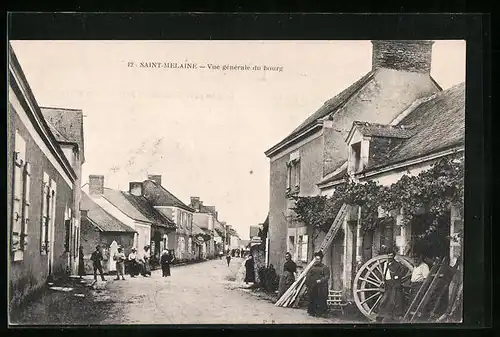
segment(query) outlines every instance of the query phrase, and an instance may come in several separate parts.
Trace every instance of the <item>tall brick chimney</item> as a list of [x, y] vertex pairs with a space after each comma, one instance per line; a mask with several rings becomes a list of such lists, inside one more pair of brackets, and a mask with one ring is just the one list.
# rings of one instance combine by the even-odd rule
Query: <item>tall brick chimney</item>
[[425, 73], [430, 73], [432, 56], [432, 46], [435, 41], [425, 40], [378, 40], [374, 41], [371, 41], [373, 46], [372, 59], [372, 69], [383, 68], [391, 69], [410, 72]]
[[142, 182], [130, 182], [129, 185], [129, 193], [135, 196], [142, 196], [143, 194], [143, 186]]
[[148, 180], [150, 180], [154, 181], [157, 185], [161, 185], [162, 177], [161, 175], [148, 175]]
[[96, 196], [103, 195], [104, 191], [104, 176], [102, 175], [89, 175], [89, 192], [91, 196]]
[[190, 207], [192, 207], [194, 209], [199, 211], [201, 207], [201, 202], [199, 197], [190, 197]]

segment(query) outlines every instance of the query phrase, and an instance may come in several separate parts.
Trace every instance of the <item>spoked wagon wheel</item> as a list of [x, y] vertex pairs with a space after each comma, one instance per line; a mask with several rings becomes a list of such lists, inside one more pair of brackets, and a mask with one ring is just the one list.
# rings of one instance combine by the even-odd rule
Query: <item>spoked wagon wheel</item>
[[[361, 313], [369, 319], [375, 321], [377, 314], [380, 301], [384, 292], [385, 284], [383, 275], [386, 273], [388, 264], [388, 255], [379, 255], [367, 261], [358, 271], [354, 280], [353, 289], [353, 296], [356, 304]], [[402, 283], [406, 283], [410, 279], [414, 267], [410, 259], [405, 256], [396, 255], [394, 259], [407, 268], [405, 276], [401, 280]]]

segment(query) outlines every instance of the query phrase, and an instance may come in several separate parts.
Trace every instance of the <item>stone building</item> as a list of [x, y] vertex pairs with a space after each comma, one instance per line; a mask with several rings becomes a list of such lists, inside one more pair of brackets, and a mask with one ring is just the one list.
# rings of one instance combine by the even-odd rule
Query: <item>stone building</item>
[[191, 208], [162, 186], [161, 175], [148, 175], [149, 179], [142, 182], [142, 194], [153, 207], [161, 214], [175, 223], [176, 227], [175, 234], [168, 236], [168, 240], [167, 245], [168, 249], [173, 250], [178, 261], [185, 261], [193, 259], [192, 242], [192, 228], [194, 209]]
[[22, 69], [12, 48], [9, 43], [8, 61], [9, 65], [8, 74], [7, 147], [7, 212], [9, 296], [10, 309], [17, 306], [30, 294], [40, 288], [50, 279], [69, 275], [71, 271], [71, 261], [75, 254], [72, 248], [76, 247], [75, 239], [78, 235], [73, 229], [75, 213], [79, 213], [74, 202], [74, 189], [77, 188], [78, 174], [70, 163], [42, 112], [27, 81]]
[[114, 253], [117, 252], [117, 247], [120, 246], [124, 249], [124, 253], [128, 256], [134, 246], [134, 240], [136, 231], [119, 220], [107, 212], [90, 198], [84, 191], [81, 200], [81, 246], [83, 246], [85, 270], [87, 274], [93, 274], [93, 264], [90, 258], [92, 253], [97, 245], [99, 245], [104, 248], [104, 253], [105, 261], [103, 264], [103, 271], [106, 273], [116, 271], [116, 264], [113, 260]]
[[[323, 180], [318, 185], [323, 195], [331, 195], [336, 186], [346, 181], [346, 173], [353, 180], [359, 182], [374, 181], [383, 186], [388, 186], [398, 181], [404, 175], [416, 175], [430, 168], [439, 159], [463, 153], [465, 140], [465, 84], [463, 83], [415, 102], [410, 108], [403, 111], [389, 124], [383, 124], [355, 121], [345, 141], [348, 158], [343, 172]], [[414, 247], [416, 238], [432, 221], [426, 211], [422, 210], [418, 215], [414, 216], [409, 224], [403, 224], [401, 211], [397, 213], [392, 221], [381, 223], [374, 230], [363, 233], [357, 228], [356, 213], [347, 216], [343, 225], [344, 237], [334, 243], [333, 249], [335, 253], [331, 268], [342, 271], [341, 275], [335, 274], [331, 284], [337, 289], [350, 290], [357, 264], [364, 262], [377, 255], [382, 244], [395, 249], [400, 255], [410, 255]], [[463, 222], [457, 207], [451, 205], [449, 213], [439, 222], [444, 231], [441, 239], [443, 244], [428, 248], [427, 254], [431, 256], [448, 257], [453, 266], [461, 252], [459, 243], [447, 240], [446, 236], [453, 236], [463, 229]]]
[[[373, 123], [389, 124], [399, 115], [417, 101], [440, 91], [440, 87], [430, 75], [430, 70], [433, 41], [373, 41], [372, 68], [368, 73], [339, 94], [327, 101], [284, 139], [265, 152], [270, 161], [270, 199], [268, 236], [269, 240], [269, 263], [274, 265], [278, 271], [282, 270], [284, 253], [289, 251], [300, 266], [309, 262], [315, 249], [322, 243], [324, 233], [313, 238], [312, 228], [298, 221], [292, 209], [294, 205], [292, 196], [315, 196], [321, 193], [318, 183], [337, 175], [345, 169], [347, 154], [345, 141], [354, 121], [358, 120]], [[337, 254], [334, 248], [325, 253], [325, 262], [330, 264]], [[337, 237], [333, 247], [337, 247], [342, 243], [343, 238]]]

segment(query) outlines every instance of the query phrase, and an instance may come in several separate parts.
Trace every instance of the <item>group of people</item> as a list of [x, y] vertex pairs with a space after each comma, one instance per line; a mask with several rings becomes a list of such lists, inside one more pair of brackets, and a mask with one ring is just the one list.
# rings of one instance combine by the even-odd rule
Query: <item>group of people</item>
[[[123, 247], [118, 247], [117, 250], [113, 257], [116, 264], [116, 280], [125, 280], [125, 264], [128, 263], [128, 272], [132, 278], [141, 275], [144, 277], [151, 277], [150, 250], [150, 246], [145, 246], [143, 254], [138, 257], [136, 248], [132, 248], [131, 252], [127, 257], [123, 251]], [[104, 259], [100, 246], [98, 244], [95, 250], [91, 255], [90, 260], [92, 261], [94, 276], [94, 280], [97, 280], [97, 275], [99, 272], [102, 282], [106, 280], [104, 276], [102, 262]], [[161, 253], [160, 263], [162, 270], [162, 276], [165, 277], [170, 276], [170, 265], [176, 258], [166, 249]], [[83, 247], [80, 245], [79, 252], [79, 275], [81, 279], [85, 275], [84, 254]]]
[[[382, 247], [380, 254], [388, 254], [388, 266], [384, 276], [385, 290], [380, 300], [377, 321], [382, 322], [392, 322], [400, 320], [403, 316], [406, 305], [403, 290], [403, 286], [402, 280], [406, 273], [406, 268], [395, 259], [395, 253], [387, 249], [387, 247]], [[328, 308], [327, 302], [329, 290], [330, 269], [323, 262], [323, 253], [320, 251], [314, 254], [314, 263], [307, 273], [305, 280], [305, 284], [307, 288], [308, 304], [308, 314], [312, 316], [325, 316], [327, 312]], [[413, 269], [410, 281], [410, 304], [416, 294], [429, 274], [429, 267], [424, 261], [423, 254], [417, 254], [414, 258], [416, 267]], [[279, 300], [295, 281], [297, 270], [297, 264], [292, 260], [292, 256], [288, 251], [285, 255], [285, 261], [279, 283], [278, 295]]]

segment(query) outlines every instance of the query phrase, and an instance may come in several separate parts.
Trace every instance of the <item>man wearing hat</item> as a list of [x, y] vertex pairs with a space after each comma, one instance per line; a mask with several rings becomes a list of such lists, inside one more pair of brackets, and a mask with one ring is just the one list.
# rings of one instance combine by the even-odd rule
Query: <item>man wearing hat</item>
[[97, 271], [99, 271], [102, 281], [106, 281], [103, 274], [102, 265], [101, 261], [103, 260], [103, 256], [99, 245], [97, 245], [95, 250], [91, 255], [91, 260], [93, 263], [94, 274], [94, 278], [97, 282]]
[[308, 297], [309, 301], [308, 310], [308, 314], [312, 316], [325, 316], [327, 309], [328, 285], [330, 274], [330, 269], [322, 262], [323, 258], [323, 253], [320, 251], [314, 254], [314, 263], [310, 270], [307, 273], [305, 282], [308, 290]]

